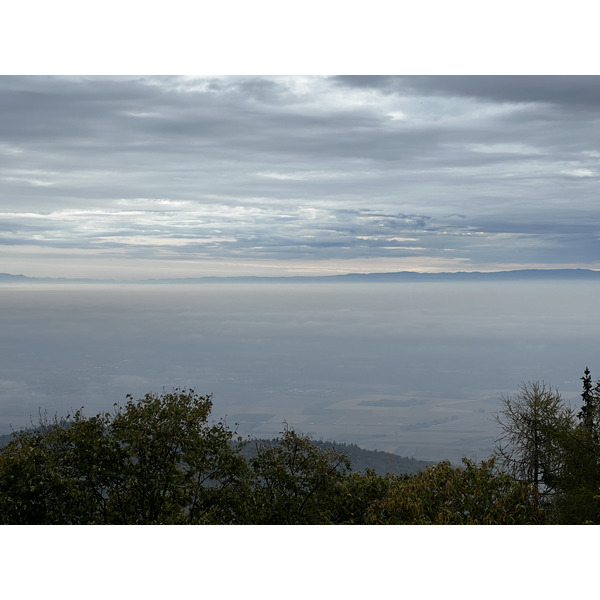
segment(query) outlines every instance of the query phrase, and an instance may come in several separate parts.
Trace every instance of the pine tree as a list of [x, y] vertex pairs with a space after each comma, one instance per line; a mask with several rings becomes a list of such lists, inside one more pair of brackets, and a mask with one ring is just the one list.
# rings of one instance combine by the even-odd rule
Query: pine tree
[[600, 425], [599, 421], [600, 381], [593, 388], [590, 370], [587, 366], [582, 379], [583, 385], [582, 397], [583, 405], [577, 416], [579, 422], [563, 441], [565, 449], [565, 461], [561, 476], [560, 487], [562, 492], [556, 503], [564, 523], [600, 523]]
[[[578, 415], [580, 422], [593, 436], [597, 437], [598, 433], [597, 429], [597, 411], [598, 397], [594, 392], [592, 385], [592, 380], [591, 373], [587, 365], [582, 378], [583, 384], [583, 390], [582, 395], [583, 405]], [[600, 389], [600, 380], [596, 385], [596, 390]]]

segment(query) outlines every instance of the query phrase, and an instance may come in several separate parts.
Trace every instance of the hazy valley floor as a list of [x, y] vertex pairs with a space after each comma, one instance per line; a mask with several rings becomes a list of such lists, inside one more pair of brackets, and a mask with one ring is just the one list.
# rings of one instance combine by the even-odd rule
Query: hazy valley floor
[[499, 407], [499, 395], [514, 390], [522, 380], [541, 380], [559, 387], [565, 397], [579, 403], [580, 377], [586, 364], [594, 371], [600, 330], [595, 299], [600, 282], [514, 282], [287, 284], [116, 285], [2, 285], [0, 292], [0, 322], [2, 341], [0, 368], [0, 434], [36, 420], [39, 409], [62, 415], [83, 405], [89, 415], [123, 401], [127, 392], [137, 396], [175, 386], [192, 387], [202, 394], [214, 393], [214, 418], [227, 415], [228, 424], [239, 423], [240, 433], [269, 438], [281, 430], [283, 421], [317, 439], [350, 443], [425, 460], [485, 458], [491, 450], [496, 429], [491, 415]]

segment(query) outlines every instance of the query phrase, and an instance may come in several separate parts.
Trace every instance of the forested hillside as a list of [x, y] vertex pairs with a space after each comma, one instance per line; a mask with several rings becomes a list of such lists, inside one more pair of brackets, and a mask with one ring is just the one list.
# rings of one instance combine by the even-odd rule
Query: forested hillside
[[[436, 463], [429, 461], [424, 461], [413, 458], [403, 457], [389, 452], [368, 450], [361, 448], [355, 444], [349, 444], [333, 442], [327, 442], [311, 441], [323, 451], [336, 449], [346, 455], [350, 462], [350, 471], [365, 473], [367, 469], [371, 469], [380, 475], [390, 474], [395, 475], [410, 473], [417, 473]], [[242, 447], [242, 454], [249, 460], [258, 453], [257, 444], [277, 444], [277, 440], [253, 440]]]

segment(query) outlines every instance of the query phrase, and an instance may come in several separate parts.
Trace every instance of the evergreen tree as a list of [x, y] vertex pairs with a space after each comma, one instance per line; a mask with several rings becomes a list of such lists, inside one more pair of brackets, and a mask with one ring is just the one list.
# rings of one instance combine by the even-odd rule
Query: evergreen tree
[[[598, 399], [592, 387], [592, 380], [591, 373], [587, 365], [583, 377], [580, 378], [583, 382], [583, 390], [582, 395], [583, 405], [578, 415], [578, 417], [582, 425], [588, 429], [593, 434], [597, 435], [596, 428], [597, 430], [597, 409]], [[597, 391], [600, 385], [600, 380], [596, 385]]]
[[563, 523], [600, 523], [600, 425], [599, 421], [600, 381], [593, 388], [590, 370], [587, 366], [582, 377], [583, 387], [582, 398], [583, 404], [578, 416], [578, 423], [564, 440], [565, 451], [565, 463], [560, 481], [561, 493], [556, 502]]

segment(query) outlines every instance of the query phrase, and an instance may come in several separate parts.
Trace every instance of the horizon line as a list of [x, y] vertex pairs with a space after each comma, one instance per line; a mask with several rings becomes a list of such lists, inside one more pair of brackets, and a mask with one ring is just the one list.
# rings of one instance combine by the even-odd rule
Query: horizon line
[[356, 277], [415, 276], [429, 277], [444, 276], [484, 276], [519, 274], [596, 274], [600, 275], [600, 270], [580, 267], [575, 268], [532, 268], [486, 271], [438, 271], [434, 272], [422, 271], [389, 271], [362, 272], [356, 271], [336, 274], [316, 275], [205, 275], [185, 277], [131, 279], [120, 279], [85, 277], [66, 277], [34, 276], [0, 272], [0, 284], [3, 280], [12, 279], [38, 281], [61, 283], [61, 282], [78, 283], [145, 283], [198, 281], [253, 280], [325, 280]]

